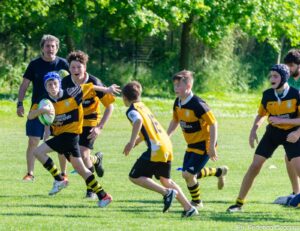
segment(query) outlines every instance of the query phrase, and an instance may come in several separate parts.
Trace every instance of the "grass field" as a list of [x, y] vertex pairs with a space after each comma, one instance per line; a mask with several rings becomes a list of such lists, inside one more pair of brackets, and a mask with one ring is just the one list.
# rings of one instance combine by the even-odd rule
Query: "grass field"
[[[179, 218], [182, 209], [176, 201], [168, 214], [162, 214], [162, 199], [160, 195], [133, 185], [128, 179], [128, 173], [136, 159], [146, 147], [140, 144], [126, 159], [122, 154], [123, 147], [129, 139], [131, 127], [125, 116], [126, 109], [122, 104], [121, 99], [117, 100], [113, 116], [96, 143], [95, 150], [100, 150], [104, 152], [104, 159], [105, 175], [101, 182], [106, 190], [114, 196], [114, 201], [109, 207], [102, 209], [96, 207], [96, 202], [84, 200], [85, 186], [83, 181], [77, 174], [69, 174], [70, 185], [54, 197], [49, 197], [48, 192], [52, 186], [52, 179], [49, 173], [37, 161], [35, 171], [36, 179], [34, 183], [25, 183], [20, 180], [26, 172], [25, 152], [27, 140], [24, 134], [25, 126], [25, 120], [17, 117], [15, 111], [15, 102], [0, 100], [0, 185], [0, 230], [173, 230], [300, 230], [300, 210], [273, 205], [272, 201], [278, 196], [290, 194], [291, 189], [285, 169], [283, 148], [279, 149], [263, 168], [249, 196], [243, 213], [235, 214], [229, 214], [225, 212], [226, 208], [233, 203], [237, 195], [242, 178], [248, 166], [252, 159], [253, 153], [248, 144], [248, 136], [260, 99], [260, 95], [213, 95], [207, 94], [203, 96], [212, 108], [219, 122], [219, 135], [218, 144], [219, 160], [215, 163], [209, 162], [208, 166], [228, 165], [230, 169], [224, 190], [217, 191], [217, 179], [212, 177], [201, 181], [202, 198], [205, 206], [200, 212], [199, 216], [188, 219]], [[176, 168], [181, 166], [185, 146], [180, 129], [172, 138], [174, 145], [175, 158], [172, 169], [172, 177], [183, 189], [188, 194], [184, 181]], [[171, 117], [173, 100], [159, 99], [144, 99], [145, 103], [150, 107], [157, 117], [166, 128]], [[56, 154], [50, 154], [58, 165]], [[259, 133], [260, 137], [265, 128], [261, 128]], [[69, 164], [68, 173], [72, 170]], [[277, 168], [269, 168], [272, 164]]]

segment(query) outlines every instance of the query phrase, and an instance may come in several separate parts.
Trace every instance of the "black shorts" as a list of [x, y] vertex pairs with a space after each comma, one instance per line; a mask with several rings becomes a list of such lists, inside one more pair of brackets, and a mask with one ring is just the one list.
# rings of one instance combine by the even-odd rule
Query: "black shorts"
[[286, 141], [288, 134], [298, 129], [298, 127], [292, 129], [286, 130], [281, 129], [268, 125], [265, 132], [256, 149], [255, 154], [257, 154], [266, 158], [270, 158], [271, 157], [273, 153], [279, 145], [283, 145], [284, 148], [289, 161], [293, 158], [298, 157], [300, 156], [300, 139], [295, 143], [291, 143]]
[[94, 127], [83, 127], [83, 130], [81, 134], [80, 133], [79, 144], [81, 146], [83, 146], [92, 150], [93, 149], [94, 141], [95, 140], [91, 141], [92, 140], [87, 138], [90, 134], [90, 130]]
[[130, 171], [129, 176], [132, 178], [146, 177], [150, 178], [154, 175], [156, 179], [160, 179], [160, 177], [163, 177], [168, 179], [170, 178], [171, 166], [171, 162], [151, 162], [151, 161], [140, 158], [139, 157]]
[[62, 133], [61, 135], [55, 136], [49, 140], [48, 139], [45, 143], [52, 149], [60, 154], [63, 154], [69, 160], [70, 160], [70, 156], [77, 157], [81, 157], [79, 146], [79, 135], [72, 133]]

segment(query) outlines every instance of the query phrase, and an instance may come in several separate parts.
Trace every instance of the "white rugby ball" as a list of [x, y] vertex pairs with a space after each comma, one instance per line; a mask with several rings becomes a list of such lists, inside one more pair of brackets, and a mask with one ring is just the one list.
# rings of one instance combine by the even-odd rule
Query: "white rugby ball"
[[[44, 125], [48, 126], [52, 124], [55, 118], [55, 113], [53, 114], [49, 114], [45, 113], [38, 116], [38, 117], [41, 123]], [[50, 100], [46, 99], [42, 99], [39, 103], [38, 105], [38, 109], [46, 107], [46, 108], [53, 109], [54, 112], [54, 107]]]

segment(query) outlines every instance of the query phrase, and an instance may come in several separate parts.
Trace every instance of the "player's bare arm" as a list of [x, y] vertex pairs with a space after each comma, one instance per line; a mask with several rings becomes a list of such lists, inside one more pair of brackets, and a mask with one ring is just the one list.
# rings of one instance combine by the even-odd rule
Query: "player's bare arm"
[[140, 131], [142, 127], [142, 121], [141, 119], [137, 119], [134, 123], [133, 125], [132, 132], [130, 140], [126, 145], [124, 148], [123, 153], [124, 153], [126, 157], [127, 156], [131, 150], [132, 150], [135, 145], [136, 140], [138, 136], [138, 134]]
[[173, 119], [172, 119], [169, 125], [167, 132], [167, 134], [171, 137], [174, 132], [177, 128], [179, 124], [179, 122]]
[[217, 127], [217, 122], [213, 123], [215, 124], [210, 125], [210, 146], [208, 152], [208, 154], [210, 158], [212, 161], [216, 161], [218, 158], [217, 152], [216, 150], [217, 134], [218, 136]]
[[23, 101], [25, 97], [26, 92], [30, 84], [30, 80], [29, 80], [25, 78], [23, 78], [23, 80], [20, 86], [18, 96], [17, 114], [20, 117], [24, 117], [24, 110]]
[[255, 146], [254, 142], [258, 143], [258, 139], [257, 134], [256, 132], [259, 127], [261, 126], [265, 119], [265, 116], [257, 115], [254, 121], [252, 128], [250, 132], [249, 139], [249, 144], [251, 148], [254, 148]]

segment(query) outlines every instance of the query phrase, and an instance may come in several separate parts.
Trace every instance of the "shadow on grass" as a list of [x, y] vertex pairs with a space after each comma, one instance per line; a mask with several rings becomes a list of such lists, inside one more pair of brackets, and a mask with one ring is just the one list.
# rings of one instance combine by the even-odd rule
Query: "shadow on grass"
[[151, 204], [162, 204], [163, 202], [163, 200], [159, 201], [160, 200], [135, 200], [131, 199], [129, 200], [118, 200], [118, 202], [125, 203], [129, 203], [127, 202], [132, 203], [136, 203]]
[[76, 218], [98, 218], [100, 217], [88, 215], [69, 214], [49, 214], [35, 213], [31, 213], [25, 212], [23, 213], [0, 213], [1, 216], [16, 216], [33, 217], [55, 217]]

